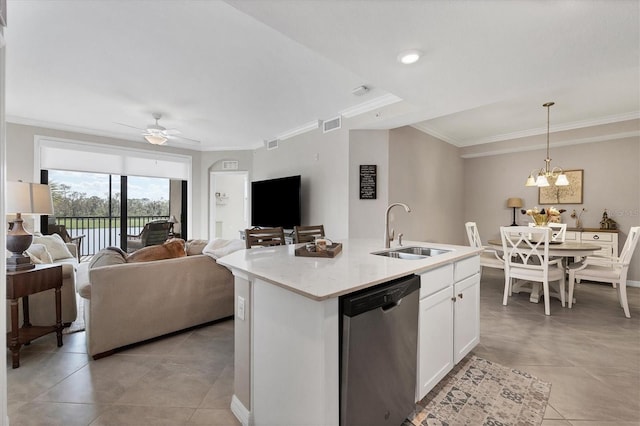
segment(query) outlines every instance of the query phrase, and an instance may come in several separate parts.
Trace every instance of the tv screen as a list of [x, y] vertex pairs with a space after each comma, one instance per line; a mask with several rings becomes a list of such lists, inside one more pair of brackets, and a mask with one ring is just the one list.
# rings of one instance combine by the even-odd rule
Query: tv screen
[[258, 181], [251, 182], [251, 226], [276, 227], [281, 226], [284, 228], [290, 229], [301, 224], [301, 175]]

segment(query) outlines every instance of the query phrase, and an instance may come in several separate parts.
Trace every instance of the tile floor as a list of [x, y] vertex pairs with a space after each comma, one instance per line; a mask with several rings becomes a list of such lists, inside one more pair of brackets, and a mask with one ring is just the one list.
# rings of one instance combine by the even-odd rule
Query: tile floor
[[[238, 425], [229, 409], [233, 383], [233, 321], [226, 321], [134, 347], [98, 361], [90, 361], [84, 349], [84, 332], [64, 336], [64, 347], [56, 348], [54, 335], [43, 337], [21, 351], [21, 368], [14, 370], [7, 364], [10, 425]], [[527, 294], [514, 295], [506, 307], [501, 305], [503, 280], [501, 272], [487, 269], [484, 274], [481, 287], [481, 342], [475, 351], [476, 355], [526, 371], [552, 383], [549, 405], [545, 414], [544, 426], [581, 425], [640, 425], [640, 288], [629, 288], [632, 319], [625, 319], [612, 288], [594, 284], [583, 284], [577, 291], [578, 302], [572, 310], [563, 309], [557, 300], [552, 300], [550, 317], [543, 316], [544, 305], [529, 303]]]

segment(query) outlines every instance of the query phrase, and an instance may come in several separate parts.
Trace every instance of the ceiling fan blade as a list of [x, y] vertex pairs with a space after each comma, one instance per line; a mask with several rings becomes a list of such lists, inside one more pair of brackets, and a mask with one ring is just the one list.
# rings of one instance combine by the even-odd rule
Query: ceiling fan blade
[[167, 135], [178, 135], [182, 133], [179, 130], [175, 129], [167, 129], [163, 132]]
[[132, 126], [127, 124], [116, 122], [113, 123], [116, 124], [121, 125], [127, 127], [128, 127], [139, 130], [145, 131], [147, 129], [136, 127], [137, 126]]
[[194, 145], [198, 145], [202, 142], [201, 141], [189, 138], [183, 136], [173, 135], [169, 135], [169, 138], [173, 140], [177, 140], [181, 141], [186, 144]]

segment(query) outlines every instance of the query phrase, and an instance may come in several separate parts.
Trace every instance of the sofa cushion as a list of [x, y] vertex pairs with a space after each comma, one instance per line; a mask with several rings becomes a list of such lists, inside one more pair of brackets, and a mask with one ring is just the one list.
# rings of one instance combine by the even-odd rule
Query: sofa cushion
[[142, 248], [128, 255], [127, 260], [128, 263], [139, 262], [143, 262], [176, 258], [182, 257], [186, 256], [185, 247], [185, 241], [181, 239], [174, 239], [169, 240], [161, 245], [155, 245]]
[[127, 262], [126, 257], [126, 253], [118, 247], [108, 247], [101, 250], [93, 256], [89, 265], [90, 270], [92, 268], [105, 266], [117, 264], [123, 264]]
[[204, 248], [207, 244], [209, 240], [199, 239], [191, 239], [186, 241], [185, 245], [185, 249], [188, 256], [202, 254]]
[[53, 263], [53, 260], [45, 245], [43, 244], [32, 244], [25, 253], [30, 257], [32, 263], [36, 264], [40, 264], [44, 263], [48, 264]]
[[62, 238], [56, 234], [51, 235], [37, 236], [33, 236], [33, 244], [40, 244], [44, 245], [51, 256], [52, 260], [54, 261], [59, 259], [70, 258], [74, 257], [72, 253], [70, 252]]

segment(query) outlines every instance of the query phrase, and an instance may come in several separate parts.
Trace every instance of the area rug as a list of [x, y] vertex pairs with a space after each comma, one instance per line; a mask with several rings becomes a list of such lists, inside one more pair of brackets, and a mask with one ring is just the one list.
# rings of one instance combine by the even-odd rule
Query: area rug
[[502, 425], [541, 425], [551, 389], [551, 384], [544, 382], [525, 372], [509, 368], [475, 356], [468, 356], [459, 363], [422, 401], [418, 402], [416, 412], [404, 422], [402, 426], [422, 426], [485, 425], [497, 426]]
[[84, 331], [85, 329], [84, 314], [84, 304], [82, 300], [77, 296], [77, 316], [75, 321], [71, 323], [69, 327], [64, 328], [62, 332], [64, 334], [69, 334], [77, 332]]

